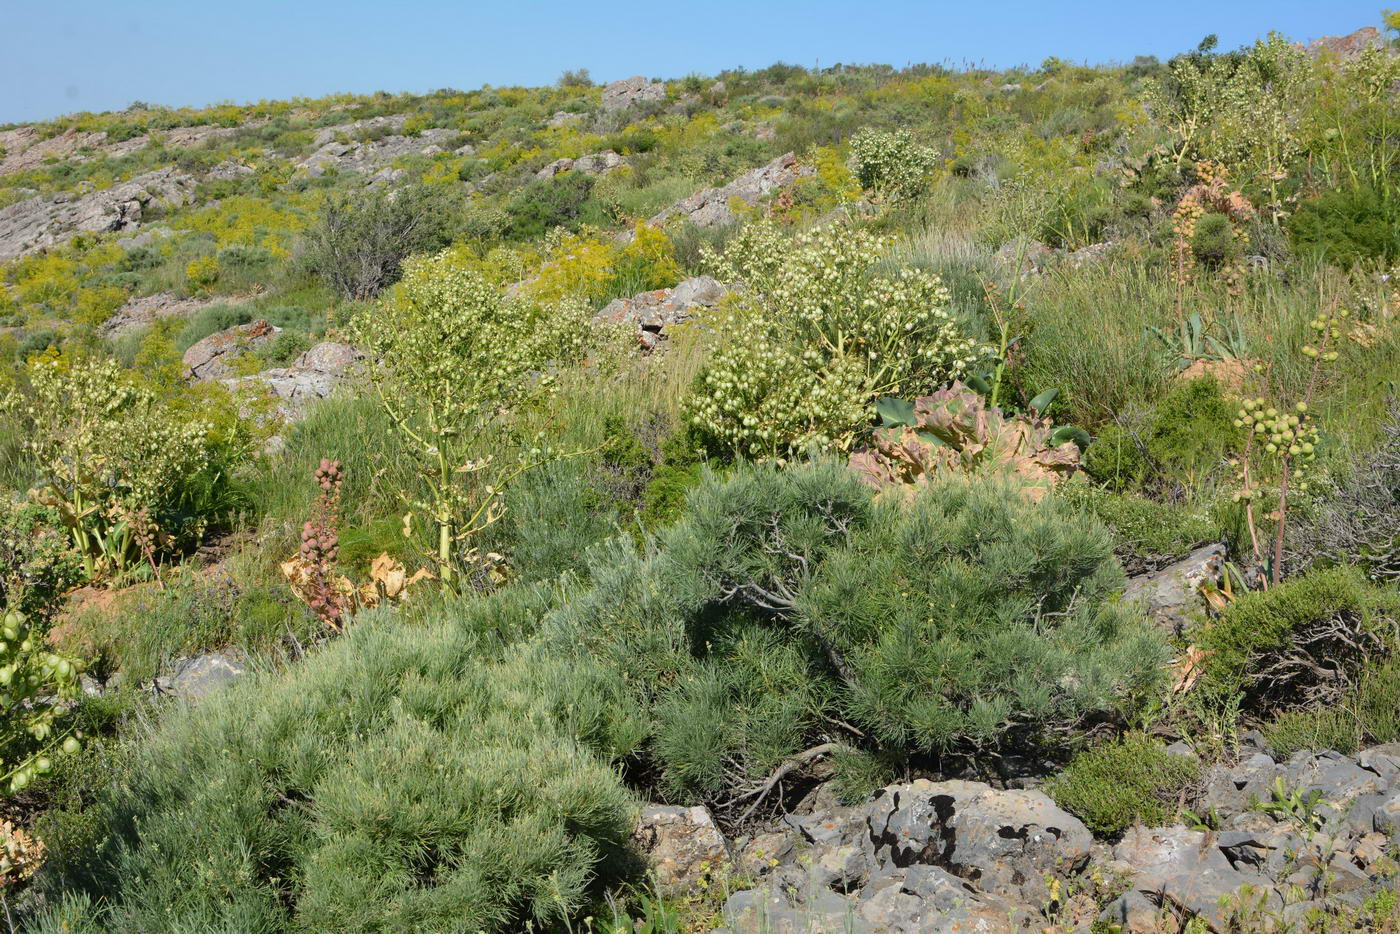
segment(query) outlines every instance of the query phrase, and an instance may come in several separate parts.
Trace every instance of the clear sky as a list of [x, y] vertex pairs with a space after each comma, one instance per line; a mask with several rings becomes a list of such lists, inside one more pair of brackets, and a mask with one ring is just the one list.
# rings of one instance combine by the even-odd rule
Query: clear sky
[[1231, 49], [1276, 29], [1297, 40], [1345, 33], [1379, 21], [1382, 0], [1085, 0], [963, 0], [959, 2], [896, 0], [713, 0], [703, 3], [656, 0], [496, 0], [489, 2], [321, 0], [208, 2], [186, 0], [7, 0], [0, 58], [0, 123], [38, 120], [76, 111], [120, 109], [135, 100], [174, 106], [318, 96], [336, 92], [409, 91], [552, 82], [566, 68], [587, 68], [598, 81], [637, 74], [671, 78], [741, 66], [756, 69], [780, 60], [798, 64], [937, 62], [994, 66], [1037, 64], [1050, 55], [1077, 62], [1127, 61], [1142, 53], [1167, 58], [1214, 32]]

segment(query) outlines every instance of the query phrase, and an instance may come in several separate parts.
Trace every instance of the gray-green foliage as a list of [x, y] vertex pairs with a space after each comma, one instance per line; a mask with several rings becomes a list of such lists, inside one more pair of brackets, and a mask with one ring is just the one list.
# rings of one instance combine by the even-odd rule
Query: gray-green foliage
[[[998, 485], [940, 484], [902, 505], [877, 503], [853, 475], [835, 463], [790, 468], [743, 465], [725, 479], [710, 476], [691, 494], [687, 516], [664, 532], [651, 555], [608, 558], [592, 593], [554, 616], [555, 640], [584, 645], [626, 679], [655, 720], [654, 756], [669, 787], [701, 797], [720, 794], [728, 781], [766, 774], [784, 758], [825, 736], [862, 743], [903, 756], [1037, 742], [1050, 730], [1071, 730], [1089, 713], [1124, 711], [1154, 686], [1165, 658], [1162, 643], [1110, 598], [1123, 582], [1107, 534], [1055, 500], [1033, 506]], [[830, 729], [842, 721], [861, 731], [856, 733]]]
[[[627, 753], [641, 733], [620, 690], [590, 661], [540, 657], [520, 648], [492, 649], [503, 619], [516, 619], [527, 631], [549, 603], [548, 592], [522, 587], [489, 601], [448, 606], [445, 622], [424, 626], [363, 618], [349, 635], [285, 674], [230, 688], [190, 713], [173, 716], [143, 747], [100, 804], [94, 837], [54, 853], [43, 884], [54, 897], [76, 899], [67, 914], [88, 916], [81, 929], [130, 932], [431, 930], [469, 933], [558, 928], [582, 908], [600, 878], [619, 872], [635, 805], [607, 760]], [[101, 909], [81, 910], [84, 896], [105, 900]]]

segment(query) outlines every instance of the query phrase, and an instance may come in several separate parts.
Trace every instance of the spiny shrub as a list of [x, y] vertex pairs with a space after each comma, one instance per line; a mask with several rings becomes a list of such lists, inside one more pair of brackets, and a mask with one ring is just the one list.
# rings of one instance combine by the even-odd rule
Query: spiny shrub
[[976, 341], [964, 334], [948, 308], [948, 293], [936, 275], [909, 268], [888, 272], [881, 268], [890, 244], [867, 231], [835, 225], [817, 229], [790, 240], [768, 222], [748, 226], [730, 242], [721, 257], [707, 250], [707, 260], [723, 281], [742, 284], [744, 292], [717, 321], [717, 338], [689, 404], [689, 418], [721, 447], [746, 457], [784, 458], [811, 445], [849, 450], [859, 428], [868, 422], [876, 395], [912, 396], [926, 393], [965, 373], [983, 354]]
[[1326, 483], [1313, 506], [1298, 520], [1287, 526], [1290, 566], [1300, 569], [1313, 565], [1352, 564], [1363, 568], [1368, 576], [1379, 582], [1400, 582], [1400, 403], [1394, 404], [1383, 428], [1384, 440], [1374, 451], [1347, 465], [1344, 474]]
[[1065, 770], [1048, 783], [1047, 791], [1057, 804], [1079, 817], [1096, 834], [1114, 834], [1137, 822], [1150, 826], [1163, 826], [1173, 817], [1181, 791], [1199, 776], [1200, 764], [1195, 758], [1171, 753], [1143, 734], [1128, 734], [1119, 742], [1095, 746], [1076, 755]]
[[395, 189], [391, 193], [382, 188], [369, 188], [354, 196], [342, 195], [328, 199], [315, 227], [308, 231], [302, 244], [302, 259], [308, 269], [344, 298], [355, 300], [370, 299], [398, 279], [402, 262], [409, 255], [443, 247], [450, 238], [451, 206], [440, 189], [427, 185], [413, 185]]
[[1350, 755], [1367, 744], [1382, 744], [1400, 741], [1400, 665], [1393, 661], [1366, 669], [1354, 688], [1338, 705], [1285, 712], [1264, 728], [1264, 736], [1275, 754], [1282, 758], [1304, 749], [1316, 751], [1330, 749]]
[[909, 198], [919, 193], [925, 186], [938, 165], [939, 157], [935, 149], [915, 143], [907, 130], [887, 132], [865, 128], [850, 139], [850, 168], [863, 187], [893, 199]]
[[370, 614], [348, 636], [280, 676], [266, 676], [225, 690], [190, 712], [169, 717], [89, 814], [91, 837], [60, 833], [66, 849], [53, 852], [41, 885], [81, 930], [125, 932], [420, 930], [504, 932], [564, 928], [605, 882], [626, 868], [625, 850], [636, 807], [608, 761], [628, 752], [641, 732], [619, 691], [586, 661], [546, 660], [515, 650], [495, 659], [481, 632], [542, 610], [536, 591], [521, 589], [454, 610], [452, 622], [405, 627]]

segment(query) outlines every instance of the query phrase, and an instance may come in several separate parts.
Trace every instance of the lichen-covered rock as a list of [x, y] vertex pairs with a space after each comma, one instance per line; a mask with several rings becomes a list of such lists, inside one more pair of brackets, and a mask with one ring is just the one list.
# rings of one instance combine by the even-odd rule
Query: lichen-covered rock
[[274, 399], [273, 413], [281, 419], [292, 423], [304, 418], [313, 403], [331, 396], [364, 355], [351, 345], [337, 342], [321, 342], [304, 353], [288, 367], [271, 369], [249, 376], [225, 379], [225, 384], [235, 391], [245, 388], [266, 390]]
[[799, 164], [793, 153], [786, 153], [767, 164], [739, 176], [724, 186], [702, 190], [668, 207], [650, 219], [651, 225], [660, 226], [673, 218], [687, 220], [696, 226], [704, 228], [724, 226], [734, 222], [737, 218], [731, 207], [731, 202], [736, 200], [750, 206], [756, 205], [761, 198], [787, 187], [800, 178], [812, 175], [815, 171], [812, 167]]
[[602, 106], [605, 111], [620, 111], [639, 103], [664, 100], [666, 93], [665, 83], [649, 81], [645, 76], [638, 75], [612, 83], [605, 87], [602, 93]]
[[659, 887], [664, 891], [682, 891], [695, 885], [711, 873], [727, 865], [728, 855], [726, 844], [709, 811], [703, 807], [650, 806], [642, 810], [633, 838], [646, 855]]
[[573, 171], [592, 176], [605, 174], [618, 168], [625, 164], [624, 158], [611, 149], [597, 153], [589, 154], [573, 159], [567, 157], [558, 159], [541, 168], [536, 174], [536, 179], [547, 180], [565, 172]]
[[1199, 548], [1183, 559], [1155, 572], [1131, 578], [1124, 593], [1123, 601], [1139, 604], [1157, 627], [1170, 634], [1180, 634], [1193, 619], [1204, 613], [1205, 603], [1199, 588], [1205, 582], [1218, 583], [1224, 570], [1225, 547], [1217, 543]]
[[160, 692], [191, 702], [199, 701], [236, 680], [247, 672], [246, 660], [238, 649], [226, 648], [196, 656], [182, 659], [175, 664], [169, 675], [157, 679], [156, 686]]
[[203, 299], [181, 298], [167, 291], [130, 300], [117, 309], [98, 329], [103, 336], [111, 338], [118, 337], [167, 318], [187, 318], [202, 309], [214, 305], [236, 305], [248, 300], [252, 297], [224, 296], [217, 299]]
[[700, 276], [684, 280], [671, 289], [661, 289], [640, 293], [628, 299], [615, 299], [597, 313], [594, 318], [602, 323], [634, 325], [637, 329], [639, 343], [645, 352], [655, 349], [664, 338], [668, 327], [688, 319], [706, 308], [714, 307], [729, 292], [724, 286], [710, 276]]
[[248, 324], [234, 326], [201, 339], [185, 351], [182, 360], [188, 380], [197, 381], [220, 379], [234, 375], [233, 362], [245, 354], [273, 340], [282, 330], [262, 319]]

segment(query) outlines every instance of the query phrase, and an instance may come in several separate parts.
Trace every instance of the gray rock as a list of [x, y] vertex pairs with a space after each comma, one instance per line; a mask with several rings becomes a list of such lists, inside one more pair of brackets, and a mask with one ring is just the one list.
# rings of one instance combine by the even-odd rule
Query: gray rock
[[266, 370], [251, 376], [224, 379], [224, 383], [232, 390], [249, 389], [266, 391], [275, 399], [274, 414], [283, 421], [294, 422], [304, 418], [313, 403], [329, 397], [363, 358], [363, 354], [351, 345], [337, 342], [322, 342], [303, 353], [291, 366]]
[[664, 83], [650, 81], [644, 77], [639, 75], [606, 85], [602, 93], [602, 106], [605, 111], [620, 111], [642, 102], [663, 100], [666, 96], [666, 87]]
[[207, 178], [218, 180], [232, 180], [254, 174], [255, 169], [227, 160], [216, 165], [208, 174]]
[[710, 873], [728, 864], [727, 846], [707, 808], [699, 807], [650, 806], [643, 809], [633, 837], [645, 854], [658, 886], [665, 892], [679, 892], [692, 887]]
[[198, 702], [213, 692], [228, 685], [247, 672], [246, 661], [241, 652], [230, 647], [198, 656], [182, 659], [176, 663], [168, 677], [158, 678], [156, 683], [160, 692], [191, 702]]
[[546, 122], [547, 128], [560, 128], [580, 122], [585, 118], [585, 114], [560, 111], [554, 113]]
[[186, 373], [186, 378], [193, 381], [204, 381], [234, 376], [233, 362], [253, 350], [272, 341], [283, 330], [261, 319], [244, 325], [237, 325], [204, 338], [187, 349], [182, 358]]
[[[335, 138], [335, 132], [327, 136], [325, 130], [317, 136], [319, 149], [300, 161], [299, 166], [310, 176], [317, 177], [330, 170], [341, 172], [374, 173], [398, 158], [416, 154], [431, 155], [442, 151], [440, 144], [459, 135], [457, 131], [446, 128], [425, 129], [419, 136], [390, 135], [376, 140], [343, 142]], [[397, 124], [402, 127], [402, 116]]]
[[638, 331], [638, 340], [645, 351], [655, 349], [664, 338], [668, 328], [718, 304], [728, 291], [724, 286], [708, 275], [684, 280], [671, 289], [662, 289], [640, 293], [628, 299], [615, 299], [594, 315], [596, 321], [609, 324], [634, 325]]
[[204, 308], [214, 305], [235, 305], [251, 300], [252, 296], [221, 297], [217, 299], [202, 299], [180, 298], [170, 293], [158, 293], [129, 300], [114, 312], [98, 329], [100, 334], [109, 338], [118, 337], [166, 318], [186, 318]]
[[1179, 634], [1203, 612], [1205, 604], [1198, 587], [1205, 581], [1218, 581], [1224, 569], [1225, 551], [1223, 544], [1211, 544], [1198, 549], [1187, 557], [1158, 571], [1132, 578], [1123, 595], [1123, 601], [1140, 604], [1156, 627], [1171, 634]]
[[752, 206], [765, 196], [790, 185], [798, 179], [812, 175], [814, 171], [813, 167], [800, 165], [793, 153], [786, 153], [767, 164], [743, 174], [722, 187], [705, 189], [675, 203], [651, 218], [649, 223], [659, 227], [673, 218], [689, 221], [699, 227], [715, 227], [728, 225], [737, 219], [729, 204], [734, 198]]
[[1132, 869], [1131, 888], [1151, 902], [1172, 906], [1177, 914], [1201, 916], [1217, 930], [1226, 930], [1226, 914], [1219, 902], [1237, 894], [1243, 885], [1263, 894], [1268, 907], [1274, 910], [1282, 908], [1282, 899], [1261, 873], [1237, 869], [1210, 837], [1209, 832], [1189, 830], [1182, 825], [1162, 828], [1131, 827], [1114, 851], [1116, 861]]
[[105, 189], [80, 196], [69, 193], [31, 198], [0, 209], [0, 262], [64, 242], [81, 233], [103, 233], [134, 229], [159, 209], [188, 203], [194, 191], [194, 179], [172, 167], [167, 166]]
[[871, 861], [876, 865], [922, 863], [945, 867], [971, 881], [981, 891], [1017, 901], [1037, 901], [1046, 895], [1046, 878], [1073, 874], [1088, 861], [1093, 838], [1082, 822], [1056, 806], [1049, 797], [1038, 791], [993, 789], [981, 782], [917, 780], [913, 783], [885, 788], [869, 807], [867, 818]]
[[539, 170], [536, 174], [536, 179], [547, 180], [565, 172], [573, 171], [592, 176], [605, 174], [625, 164], [624, 158], [612, 150], [605, 150], [601, 152], [582, 156], [577, 159], [562, 158], [550, 163]]

